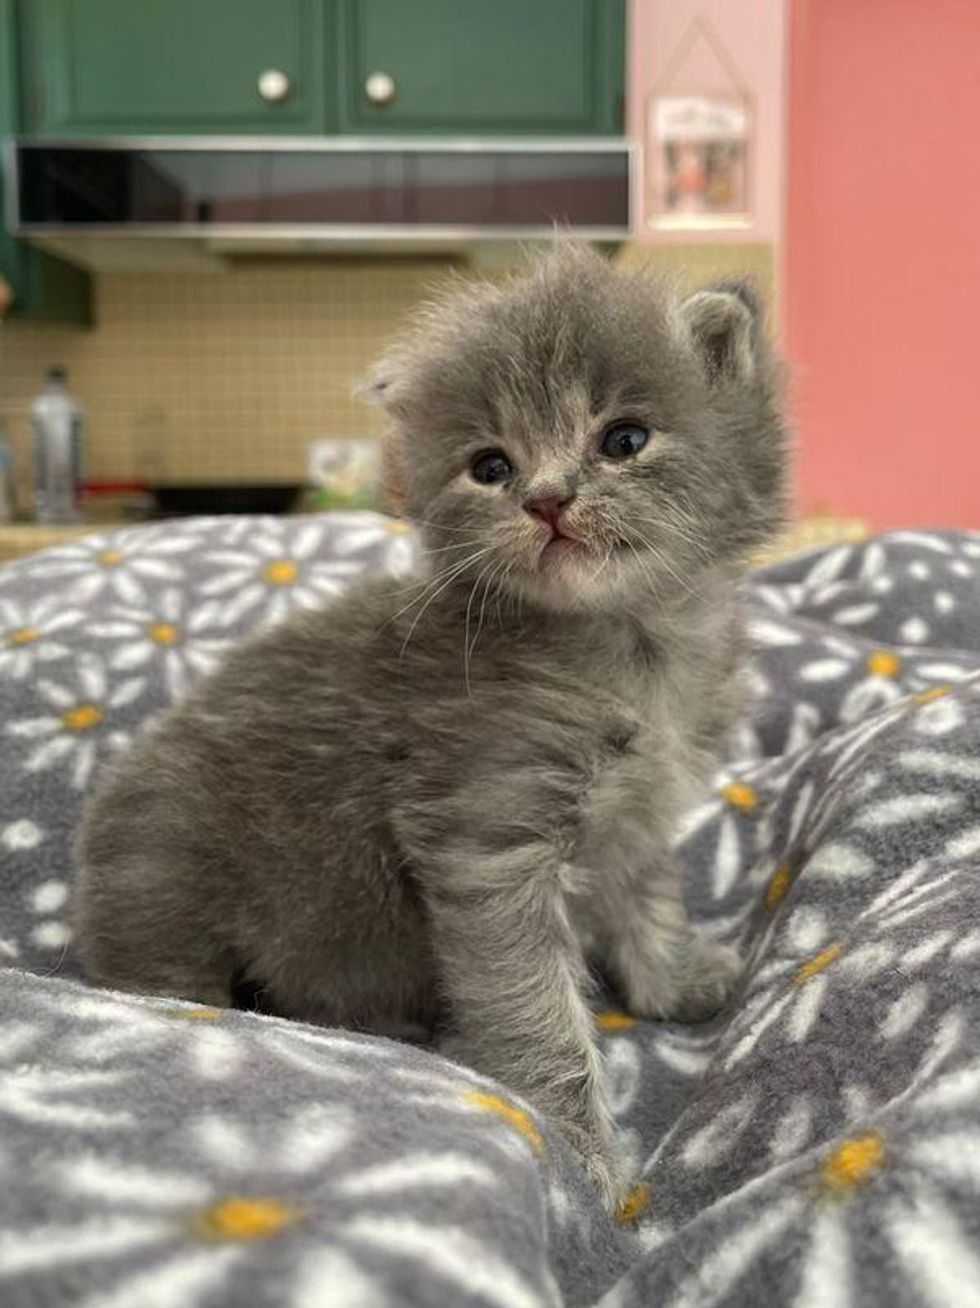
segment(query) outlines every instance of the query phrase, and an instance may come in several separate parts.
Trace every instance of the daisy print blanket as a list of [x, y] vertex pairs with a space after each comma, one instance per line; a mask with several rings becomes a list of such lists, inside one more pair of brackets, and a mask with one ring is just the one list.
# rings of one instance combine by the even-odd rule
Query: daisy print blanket
[[678, 834], [692, 912], [706, 930], [740, 945], [748, 962], [743, 986], [727, 1010], [707, 1026], [642, 1023], [607, 1006], [596, 1011], [610, 1093], [638, 1182], [617, 1223], [604, 1217], [573, 1156], [542, 1118], [505, 1088], [425, 1050], [247, 1013], [97, 991], [79, 975], [66, 922], [73, 832], [85, 790], [100, 764], [245, 634], [301, 605], [319, 604], [368, 568], [408, 569], [415, 549], [410, 531], [369, 513], [290, 519], [201, 519], [128, 529], [39, 554], [0, 570], [0, 1303], [123, 1308], [446, 1308], [535, 1308], [539, 1305], [688, 1308], [704, 1305], [980, 1305], [980, 535], [902, 531], [761, 568], [747, 586], [754, 701], [711, 791]]

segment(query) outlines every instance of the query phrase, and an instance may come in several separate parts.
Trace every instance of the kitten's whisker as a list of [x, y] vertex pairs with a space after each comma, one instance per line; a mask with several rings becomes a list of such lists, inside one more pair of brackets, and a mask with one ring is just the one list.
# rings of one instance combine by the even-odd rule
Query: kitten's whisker
[[[437, 576], [427, 578], [416, 575], [410, 582], [403, 586], [392, 589], [389, 593], [395, 596], [406, 594], [413, 591], [418, 592], [420, 587], [423, 590], [446, 574], [447, 569], [440, 572]], [[456, 561], [450, 566], [454, 566]]]
[[480, 582], [486, 574], [497, 566], [496, 561], [492, 560], [482, 568], [473, 584], [468, 599], [465, 613], [464, 630], [464, 678], [467, 696], [471, 692], [469, 671], [472, 649], [469, 639], [469, 626], [472, 607]]
[[[601, 573], [612, 557], [612, 548], [606, 544], [604, 551], [599, 558], [597, 567], [588, 580], [590, 585], [593, 585], [598, 579]], [[600, 516], [600, 521], [605, 520]]]
[[[393, 589], [389, 594], [396, 595], [405, 594], [422, 586], [423, 590], [446, 575], [450, 569], [454, 567], [458, 560], [451, 560], [443, 570], [435, 573], [430, 577], [421, 577], [417, 575], [407, 584]], [[439, 552], [441, 549], [448, 550], [464, 549], [477, 544], [479, 538], [473, 538], [468, 541], [440, 548], [440, 550], [423, 551], [423, 559], [427, 558], [427, 554]], [[400, 609], [399, 613], [405, 611]]]
[[609, 555], [601, 557], [595, 570], [588, 580], [589, 587], [595, 584], [609, 560]]
[[[610, 515], [600, 511], [601, 520], [612, 529], [616, 539], [625, 543], [632, 553], [655, 598], [660, 599], [660, 591], [654, 576], [630, 539], [622, 533], [627, 530]], [[612, 556], [613, 547], [610, 546], [606, 561]]]
[[487, 546], [461, 562], [456, 564], [450, 571], [451, 575], [430, 595], [414, 618], [400, 649], [399, 658], [403, 655], [412, 636], [422, 616], [435, 599], [457, 579], [466, 569], [493, 549], [493, 546]]
[[[660, 517], [656, 518], [642, 517], [636, 518], [635, 521], [646, 523], [652, 526], [664, 527], [675, 536], [685, 541], [701, 558], [706, 559], [710, 558], [710, 552], [702, 541], [698, 539], [689, 531], [687, 526], [682, 526], [672, 515], [671, 511], [665, 508]], [[690, 519], [687, 519], [688, 525], [692, 525]]]
[[453, 565], [439, 573], [435, 577], [427, 579], [416, 578], [406, 586], [396, 590], [394, 594], [401, 594], [411, 590], [416, 592], [413, 598], [386, 621], [384, 627], [393, 622], [422, 598], [428, 590], [452, 570]]
[[417, 527], [424, 526], [433, 528], [440, 531], [449, 532], [456, 534], [462, 534], [470, 528], [454, 527], [445, 523], [434, 520], [412, 516], [411, 518], [402, 519], [402, 521], [408, 522], [410, 526]]
[[680, 491], [669, 501], [658, 505], [658, 517], [641, 517], [636, 520], [655, 526], [665, 526], [675, 534], [685, 540], [700, 554], [709, 558], [711, 553], [706, 547], [704, 543], [696, 534], [699, 524], [699, 518], [687, 496]]
[[613, 515], [597, 506], [593, 511], [601, 526], [607, 529], [604, 534], [607, 538], [606, 544], [607, 560], [611, 558], [617, 543], [624, 541], [622, 525]]
[[478, 543], [479, 538], [471, 538], [467, 540], [433, 548], [423, 547], [421, 552], [426, 557], [430, 555], [455, 550], [463, 549]]
[[661, 551], [640, 532], [633, 528], [634, 533], [662, 568], [673, 577], [676, 582], [692, 597], [696, 594], [689, 584], [672, 566]]
[[509, 592], [504, 595], [504, 584], [516, 565], [516, 560], [512, 560], [505, 567], [499, 579], [496, 589], [496, 605], [498, 628], [503, 631], [504, 625], [503, 614], [501, 608], [501, 599], [505, 598], [513, 606], [513, 597]]
[[656, 548], [641, 532], [630, 524], [629, 528], [640, 541], [651, 553], [657, 561], [659, 565], [663, 567], [687, 593], [691, 598], [704, 598], [701, 593], [690, 585], [671, 565], [661, 551]]
[[426, 580], [420, 580], [415, 583], [420, 589], [417, 595], [388, 619], [384, 626], [388, 625], [407, 611], [415, 604], [420, 602], [427, 593], [441, 581], [448, 577], [450, 581], [492, 548], [488, 546], [472, 554], [465, 559], [455, 561], [433, 577]]
[[497, 563], [493, 567], [484, 584], [477, 626], [469, 651], [471, 657], [473, 653], [483, 627], [485, 610], [491, 584], [493, 584], [496, 578], [499, 582], [498, 570], [503, 568], [503, 564]]
[[654, 578], [631, 541], [627, 540], [625, 542], [633, 554], [645, 578], [646, 578], [655, 597], [659, 599], [659, 591]]

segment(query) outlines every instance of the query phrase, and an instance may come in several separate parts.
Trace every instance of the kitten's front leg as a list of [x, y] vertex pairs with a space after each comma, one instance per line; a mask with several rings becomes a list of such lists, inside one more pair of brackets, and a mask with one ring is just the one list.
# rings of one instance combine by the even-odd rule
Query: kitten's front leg
[[615, 913], [609, 915], [612, 969], [623, 989], [628, 1008], [636, 1016], [694, 1022], [707, 1020], [722, 1008], [734, 990], [743, 968], [737, 951], [691, 929], [681, 897], [678, 873], [666, 857], [642, 883], [626, 890]]
[[425, 890], [438, 962], [467, 1062], [524, 1095], [549, 1116], [581, 1155], [610, 1212], [625, 1197], [627, 1182], [616, 1153], [614, 1128], [601, 1085], [600, 1063], [591, 1017], [583, 997], [588, 981], [586, 967], [567, 913], [560, 881], [560, 865], [550, 846], [535, 842], [493, 853], [476, 849], [469, 842], [431, 854], [419, 875]]

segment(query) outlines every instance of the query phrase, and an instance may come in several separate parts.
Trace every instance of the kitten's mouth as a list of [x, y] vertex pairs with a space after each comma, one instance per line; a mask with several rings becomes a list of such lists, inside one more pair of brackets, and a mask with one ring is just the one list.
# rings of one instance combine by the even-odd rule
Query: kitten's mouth
[[544, 544], [539, 557], [542, 562], [548, 560], [584, 552], [587, 548], [584, 542], [579, 538], [559, 529], [553, 529], [550, 539]]

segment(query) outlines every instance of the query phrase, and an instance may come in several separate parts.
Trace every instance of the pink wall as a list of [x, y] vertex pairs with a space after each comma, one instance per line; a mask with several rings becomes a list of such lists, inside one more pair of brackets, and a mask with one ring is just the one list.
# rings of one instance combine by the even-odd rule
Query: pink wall
[[791, 0], [788, 214], [785, 277], [788, 348], [794, 367], [800, 438], [799, 477], [801, 507], [808, 510], [820, 504], [865, 517], [878, 528], [901, 524], [980, 525], [980, 0]]
[[[734, 64], [753, 98], [756, 127], [753, 165], [755, 201], [754, 221], [748, 228], [723, 232], [724, 241], [776, 241], [780, 233], [783, 205], [784, 88], [784, 0], [629, 0], [627, 115], [628, 132], [633, 140], [643, 142], [647, 96], [657, 87], [670, 61], [696, 18], [706, 19]], [[726, 91], [725, 77], [719, 79], [717, 62], [700, 42], [679, 74], [675, 93]], [[643, 206], [643, 161], [640, 153], [636, 194], [636, 237], [661, 241], [720, 240], [720, 233], [651, 232]]]

